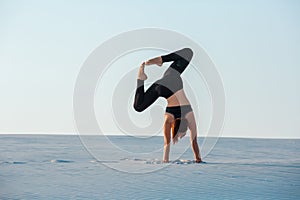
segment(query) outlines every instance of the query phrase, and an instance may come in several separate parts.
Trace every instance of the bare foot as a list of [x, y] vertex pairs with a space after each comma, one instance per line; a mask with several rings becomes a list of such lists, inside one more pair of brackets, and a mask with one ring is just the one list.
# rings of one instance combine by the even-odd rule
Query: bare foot
[[201, 163], [202, 162], [201, 158], [197, 158], [195, 162], [197, 163]]
[[159, 66], [162, 66], [162, 62], [163, 62], [161, 57], [160, 56], [149, 60], [145, 62], [146, 65], [150, 65], [155, 64]]
[[144, 61], [140, 66], [138, 73], [138, 79], [142, 80], [146, 80], [147, 78], [147, 76], [144, 71], [145, 63]]

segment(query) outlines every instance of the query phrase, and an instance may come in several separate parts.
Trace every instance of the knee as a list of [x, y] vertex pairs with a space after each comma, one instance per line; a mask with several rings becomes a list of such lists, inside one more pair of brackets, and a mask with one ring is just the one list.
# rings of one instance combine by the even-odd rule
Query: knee
[[134, 108], [137, 112], [141, 112], [145, 110], [145, 109], [140, 106], [141, 105], [134, 104], [133, 108], [134, 106]]
[[186, 60], [190, 61], [191, 60], [193, 56], [193, 52], [191, 48], [185, 48], [183, 49], [184, 53], [184, 56]]

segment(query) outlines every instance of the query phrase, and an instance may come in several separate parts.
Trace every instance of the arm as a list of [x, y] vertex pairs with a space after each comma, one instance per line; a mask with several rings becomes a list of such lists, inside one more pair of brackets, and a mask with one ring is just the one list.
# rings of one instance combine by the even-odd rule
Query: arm
[[171, 135], [171, 129], [173, 121], [173, 117], [168, 114], [165, 114], [164, 131], [164, 147], [163, 162], [169, 162], [170, 145]]
[[200, 153], [199, 147], [197, 141], [197, 128], [193, 112], [189, 112], [186, 117], [188, 121], [188, 126], [190, 130], [191, 135], [190, 138], [192, 149], [194, 153], [194, 155], [196, 162], [202, 162], [201, 158]]

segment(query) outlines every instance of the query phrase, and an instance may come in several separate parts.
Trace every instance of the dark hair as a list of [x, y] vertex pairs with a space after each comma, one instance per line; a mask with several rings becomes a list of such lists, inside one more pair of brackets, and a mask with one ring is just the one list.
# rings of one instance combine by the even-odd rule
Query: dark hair
[[178, 132], [186, 132], [188, 127], [188, 123], [186, 119], [184, 118], [179, 118], [175, 119], [175, 120], [172, 126], [172, 138], [174, 138]]

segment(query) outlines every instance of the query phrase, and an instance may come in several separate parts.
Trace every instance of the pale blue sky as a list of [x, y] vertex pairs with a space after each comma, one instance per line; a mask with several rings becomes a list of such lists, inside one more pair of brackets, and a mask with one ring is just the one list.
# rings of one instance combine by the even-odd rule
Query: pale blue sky
[[[300, 1], [181, 1], [47, 1], [0, 1], [0, 86], [1, 96], [0, 133], [24, 132], [49, 133], [60, 133], [75, 132], [74, 127], [72, 105], [73, 91], [76, 78], [81, 66], [90, 53], [103, 42], [115, 35], [125, 31], [148, 27], [153, 27], [174, 30], [191, 38], [206, 50], [218, 69], [223, 79], [226, 95], [226, 119], [222, 136], [249, 137], [295, 137], [300, 138], [300, 96], [299, 91], [300, 81], [298, 77], [300, 73]], [[112, 124], [111, 131], [115, 131]]]

